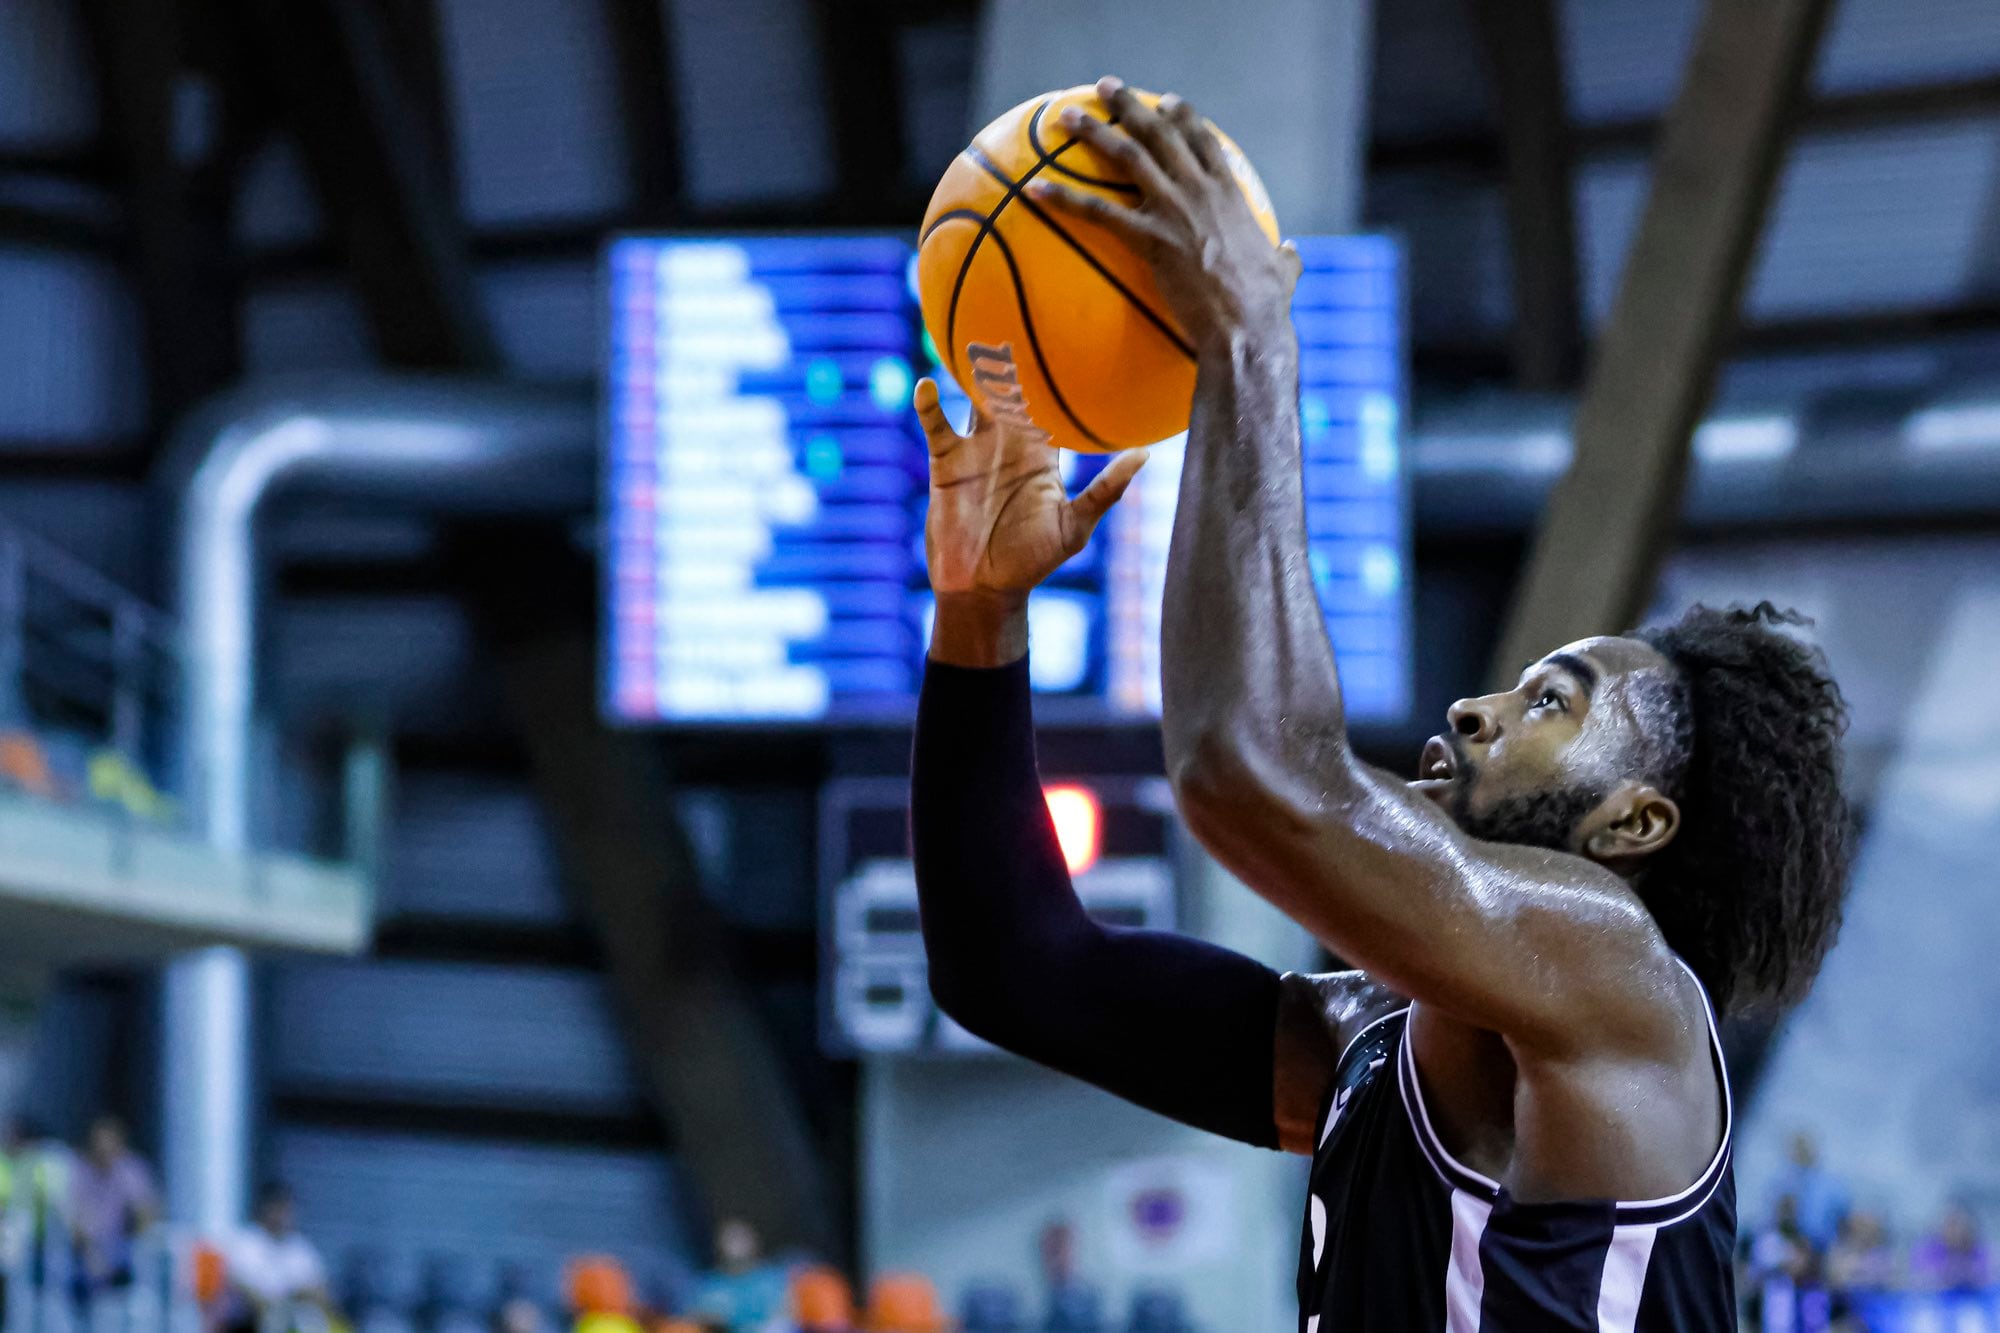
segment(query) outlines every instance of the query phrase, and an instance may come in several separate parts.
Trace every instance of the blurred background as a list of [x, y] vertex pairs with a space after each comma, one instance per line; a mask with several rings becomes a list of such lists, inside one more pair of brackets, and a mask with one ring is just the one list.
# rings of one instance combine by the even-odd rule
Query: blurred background
[[[913, 0], [0, 0], [0, 1103], [5, 1333], [348, 1325], [381, 1333], [728, 1328], [1214, 1333], [1292, 1327], [1303, 1164], [1211, 1141], [981, 1047], [929, 1005], [903, 838], [909, 727], [922, 652], [922, 447], [903, 404], [932, 364], [905, 280], [930, 187], [977, 127], [1024, 98], [1106, 74], [1185, 93], [1243, 145], [1308, 259], [1299, 301], [1314, 567], [1369, 757], [1405, 771], [1453, 698], [1562, 639], [1703, 602], [1773, 600], [1808, 614], [1854, 707], [1849, 778], [1865, 824], [1846, 932], [1804, 1007], [1731, 1025], [1747, 1328], [1995, 1329], [1986, 1228], [2000, 1222], [2000, 919], [1990, 907], [2000, 784], [2000, 7], [1987, 0]], [[1190, 930], [1296, 969], [1330, 962], [1188, 844], [1157, 781], [1157, 598], [1177, 466], [1170, 442], [1126, 505], [1034, 607], [1045, 773], [1079, 889], [1102, 919]]]

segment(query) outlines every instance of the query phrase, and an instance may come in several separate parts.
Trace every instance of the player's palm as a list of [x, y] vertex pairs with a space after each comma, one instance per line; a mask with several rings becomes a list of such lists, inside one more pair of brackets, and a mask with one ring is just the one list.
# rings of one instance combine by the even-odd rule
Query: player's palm
[[970, 434], [959, 435], [942, 416], [934, 383], [927, 379], [919, 383], [915, 402], [929, 442], [930, 481], [926, 552], [932, 588], [939, 593], [1026, 593], [1085, 545], [1098, 521], [1125, 489], [1145, 458], [1140, 452], [1122, 455], [1073, 500], [1066, 495], [1058, 469], [1056, 449], [1037, 434], [975, 414]]

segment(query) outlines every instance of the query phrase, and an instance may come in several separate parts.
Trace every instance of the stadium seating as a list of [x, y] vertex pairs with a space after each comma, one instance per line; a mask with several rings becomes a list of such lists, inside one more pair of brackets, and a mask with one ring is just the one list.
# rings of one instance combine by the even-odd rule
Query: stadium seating
[[1100, 1293], [1093, 1287], [1079, 1284], [1069, 1284], [1050, 1292], [1049, 1303], [1043, 1327], [1044, 1333], [1103, 1333], [1105, 1326]]
[[849, 1333], [855, 1327], [855, 1313], [851, 1285], [837, 1270], [823, 1266], [806, 1266], [793, 1273], [790, 1284], [790, 1293], [793, 1315], [801, 1333]]
[[893, 1273], [879, 1276], [872, 1282], [863, 1327], [869, 1333], [944, 1333], [947, 1325], [935, 1287], [928, 1279], [916, 1274]]
[[1146, 1288], [1134, 1293], [1125, 1333], [1193, 1333], [1181, 1293], [1161, 1288]]
[[960, 1333], [1021, 1333], [1023, 1325], [1020, 1301], [1012, 1288], [996, 1284], [979, 1284], [967, 1288], [962, 1295], [960, 1307]]

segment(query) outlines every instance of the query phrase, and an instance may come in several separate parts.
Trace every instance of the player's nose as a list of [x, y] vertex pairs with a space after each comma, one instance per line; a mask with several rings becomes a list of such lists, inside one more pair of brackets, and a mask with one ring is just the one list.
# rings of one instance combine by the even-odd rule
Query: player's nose
[[1498, 714], [1490, 697], [1459, 699], [1448, 708], [1447, 717], [1451, 728], [1465, 740], [1481, 744], [1490, 744], [1499, 738], [1501, 730]]

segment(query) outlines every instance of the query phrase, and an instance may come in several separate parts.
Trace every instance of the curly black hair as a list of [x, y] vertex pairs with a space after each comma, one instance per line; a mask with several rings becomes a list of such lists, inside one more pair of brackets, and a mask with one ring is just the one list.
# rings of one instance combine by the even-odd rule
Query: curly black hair
[[1634, 631], [1678, 669], [1662, 686], [1668, 725], [1650, 738], [1649, 768], [1664, 775], [1683, 815], [1678, 834], [1640, 878], [1637, 888], [1668, 942], [1696, 970], [1720, 1009], [1796, 1001], [1809, 986], [1840, 928], [1854, 822], [1841, 785], [1841, 739], [1847, 725], [1847, 706], [1819, 651], [1780, 628], [1807, 622], [1767, 601], [1750, 608], [1694, 606], [1672, 624]]

